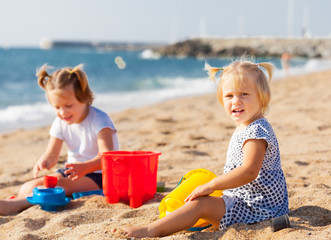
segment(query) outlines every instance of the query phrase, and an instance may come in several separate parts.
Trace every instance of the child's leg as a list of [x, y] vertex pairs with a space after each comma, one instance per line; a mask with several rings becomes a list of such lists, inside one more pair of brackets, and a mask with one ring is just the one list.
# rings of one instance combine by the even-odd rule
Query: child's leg
[[[77, 180], [72, 180], [68, 178], [61, 176], [63, 175], [59, 173], [55, 173], [50, 176], [55, 176], [58, 178], [57, 185], [62, 187], [66, 190], [66, 195], [69, 196], [73, 193], [76, 192], [95, 190], [100, 189], [98, 185], [91, 179], [87, 177], [82, 177]], [[43, 184], [43, 178], [39, 178], [30, 181], [23, 184], [19, 192], [18, 197], [19, 198], [26, 198], [26, 197], [31, 195], [34, 188], [38, 186], [42, 186]]]
[[59, 186], [63, 187], [66, 191], [66, 195], [69, 196], [70, 196], [75, 192], [81, 192], [95, 190], [99, 190], [100, 188], [97, 183], [96, 183], [90, 178], [85, 176], [80, 178], [76, 180], [72, 180], [68, 178], [66, 178], [61, 175], [60, 176], [58, 179], [58, 186]]
[[[19, 191], [18, 195], [16, 199], [6, 200], [0, 200], [0, 215], [8, 215], [13, 213], [17, 213], [33, 205], [26, 200], [26, 197], [31, 196], [34, 188], [38, 186], [43, 186], [43, 178], [39, 178], [27, 182], [23, 184]], [[58, 177], [58, 184], [56, 185], [63, 187], [66, 191], [66, 195], [70, 196], [74, 192], [94, 190], [100, 189], [98, 185], [94, 181], [87, 177], [83, 177], [77, 180], [73, 181], [70, 179], [63, 177], [60, 173], [56, 173], [52, 175]]]
[[29, 196], [32, 196], [33, 189], [38, 186], [42, 186], [43, 184], [43, 178], [38, 178], [29, 181], [23, 184], [20, 189], [18, 194], [17, 199], [24, 199]]
[[160, 237], [172, 234], [173, 233], [190, 228], [197, 222], [199, 218], [203, 218], [208, 222], [218, 227], [220, 221], [225, 213], [225, 204], [223, 199], [221, 198], [206, 196], [200, 197], [192, 201], [188, 202], [181, 207], [165, 217], [154, 222], [146, 226], [133, 227], [127, 229], [128, 235], [132, 237]]
[[16, 198], [18, 199], [12, 199], [0, 200], [0, 216], [5, 216], [13, 213], [17, 213], [27, 208], [32, 205], [25, 199], [26, 198], [20, 199]]
[[13, 199], [0, 200], [0, 215], [7, 215], [20, 212], [21, 211], [33, 205], [26, 200], [26, 197], [31, 196], [33, 188], [37, 186], [43, 185], [43, 180], [44, 179], [40, 178], [39, 179], [35, 179], [27, 182], [23, 184], [19, 191], [17, 198]]

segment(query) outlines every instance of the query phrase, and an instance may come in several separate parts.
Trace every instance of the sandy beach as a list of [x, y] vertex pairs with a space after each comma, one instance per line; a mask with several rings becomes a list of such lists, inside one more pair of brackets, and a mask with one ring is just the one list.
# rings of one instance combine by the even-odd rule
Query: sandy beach
[[[107, 204], [103, 196], [88, 196], [72, 201], [60, 211], [52, 212], [41, 210], [39, 206], [34, 206], [20, 213], [7, 216], [0, 216], [0, 239], [115, 239], [126, 239], [121, 228], [128, 226], [146, 224], [159, 218], [158, 206], [162, 198], [174, 188], [182, 176], [192, 169], [203, 168], [210, 170], [217, 174], [222, 174], [228, 143], [235, 126], [218, 103], [215, 93], [202, 96], [171, 100], [154, 105], [135, 109], [130, 109], [110, 115], [117, 126], [122, 150], [145, 150], [158, 151], [162, 153], [159, 159], [158, 180], [166, 183], [166, 192], [156, 193], [154, 198], [135, 210], [125, 203]], [[209, 228], [200, 232], [183, 231], [162, 239], [330, 239], [331, 231], [331, 140], [331, 109], [330, 105], [331, 93], [331, 70], [322, 72], [279, 79], [272, 83], [272, 99], [267, 117], [276, 132], [280, 146], [282, 165], [288, 185], [291, 228], [287, 228], [276, 232], [272, 232], [269, 220], [252, 225], [236, 224], [223, 231], [213, 228]], [[16, 194], [21, 184], [31, 179], [33, 166], [46, 147], [48, 140], [48, 126], [38, 129], [22, 130], [0, 135], [0, 199]], [[66, 152], [63, 148], [58, 166], [62, 165], [66, 158]], [[43, 171], [41, 175], [47, 175], [53, 171]]]

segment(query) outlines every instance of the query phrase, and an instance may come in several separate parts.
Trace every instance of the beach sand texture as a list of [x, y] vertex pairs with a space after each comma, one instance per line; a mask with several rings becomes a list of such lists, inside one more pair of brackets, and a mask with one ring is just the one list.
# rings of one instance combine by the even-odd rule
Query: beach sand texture
[[[161, 199], [176, 186], [181, 177], [191, 170], [197, 168], [205, 168], [219, 175], [223, 171], [228, 143], [235, 126], [218, 103], [215, 94], [171, 100], [156, 105], [123, 111], [111, 115], [118, 129], [122, 150], [149, 150], [163, 152], [159, 159], [158, 180], [166, 183], [166, 192], [156, 194], [154, 198], [138, 208], [132, 209], [126, 203], [108, 204], [102, 196], [88, 196], [72, 201], [60, 211], [54, 212], [42, 211], [39, 206], [34, 206], [20, 213], [7, 216], [0, 216], [0, 239], [126, 239], [121, 228], [131, 225], [147, 224], [159, 218], [158, 208]], [[331, 143], [330, 139], [331, 133], [331, 70], [317, 73], [290, 77], [273, 82], [270, 112], [267, 116], [277, 134], [281, 152], [282, 164], [288, 185], [291, 227], [272, 233], [269, 220], [252, 225], [236, 224], [222, 231], [212, 228], [197, 232], [183, 231], [163, 239], [330, 239], [331, 233]], [[21, 184], [32, 179], [32, 167], [45, 149], [48, 141], [48, 127], [30, 130], [20, 130], [0, 136], [0, 199], [6, 198], [11, 195], [16, 194]], [[60, 156], [59, 166], [65, 161], [66, 155], [64, 150]], [[42, 175], [48, 174], [52, 171], [43, 171]]]

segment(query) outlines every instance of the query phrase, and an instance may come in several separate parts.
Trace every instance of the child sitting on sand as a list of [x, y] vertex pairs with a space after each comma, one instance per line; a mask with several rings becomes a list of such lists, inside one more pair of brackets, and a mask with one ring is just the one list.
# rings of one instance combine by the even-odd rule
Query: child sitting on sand
[[57, 170], [57, 172], [51, 175], [58, 177], [58, 185], [64, 188], [68, 197], [74, 192], [88, 191], [93, 190], [102, 189], [101, 160], [97, 153], [119, 149], [117, 131], [112, 121], [107, 114], [96, 108], [91, 106], [93, 99], [93, 94], [89, 87], [87, 77], [80, 64], [73, 68], [66, 67], [56, 71], [51, 76], [46, 72], [47, 65], [45, 64], [37, 74], [39, 86], [44, 89], [49, 102], [54, 109], [57, 116], [52, 125], [50, 131], [50, 139], [45, 152], [37, 162], [33, 169], [33, 174], [36, 179], [29, 181], [22, 186], [16, 199], [0, 200], [0, 215], [6, 215], [21, 211], [32, 205], [26, 199], [27, 196], [31, 195], [34, 188], [43, 185], [43, 178], [38, 178], [38, 173], [43, 169], [50, 169], [55, 166], [58, 160], [63, 142], [67, 143], [68, 151], [68, 159], [65, 168]]
[[[269, 83], [272, 77], [273, 66], [268, 63], [254, 63], [250, 61], [238, 60], [224, 68], [217, 68], [206, 65], [210, 78], [214, 79], [216, 71], [222, 71], [217, 95], [219, 101], [223, 106], [228, 116], [235, 122], [237, 127], [230, 141], [223, 175], [219, 176], [207, 183], [198, 187], [186, 198], [183, 206], [162, 218], [146, 226], [138, 226], [125, 229], [130, 237], [156, 237], [165, 236], [191, 227], [201, 218], [222, 229], [236, 223], [255, 223], [288, 213], [288, 197], [285, 179], [281, 166], [280, 155], [277, 139], [271, 126], [266, 118], [264, 118], [271, 97]], [[216, 190], [224, 190], [222, 197], [207, 196]], [[268, 72], [269, 81], [262, 70], [263, 68]]]

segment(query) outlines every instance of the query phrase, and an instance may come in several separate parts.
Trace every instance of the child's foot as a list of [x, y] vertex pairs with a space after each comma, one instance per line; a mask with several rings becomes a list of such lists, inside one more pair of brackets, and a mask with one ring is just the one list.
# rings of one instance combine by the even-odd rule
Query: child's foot
[[148, 228], [145, 226], [137, 226], [139, 227], [134, 227], [126, 228], [125, 230], [127, 233], [128, 237], [135, 237], [140, 238], [147, 237], [151, 237], [149, 233]]

